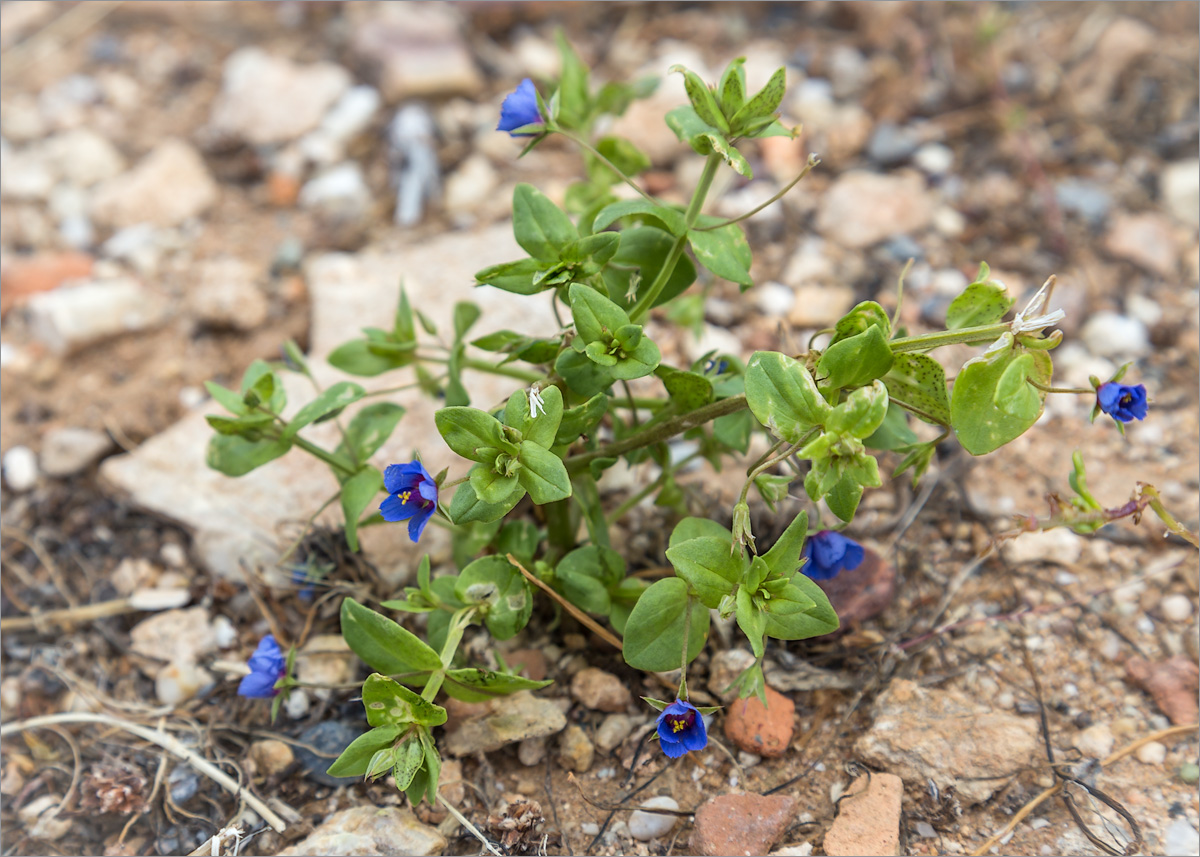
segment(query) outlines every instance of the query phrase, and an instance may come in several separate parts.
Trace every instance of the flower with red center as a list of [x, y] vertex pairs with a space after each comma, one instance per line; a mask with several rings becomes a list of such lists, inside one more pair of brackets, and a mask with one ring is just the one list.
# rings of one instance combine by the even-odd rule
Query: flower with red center
[[412, 541], [417, 542], [429, 520], [437, 509], [438, 487], [432, 476], [428, 473], [418, 460], [409, 463], [388, 465], [384, 473], [384, 487], [390, 496], [381, 503], [380, 512], [383, 518], [390, 522], [409, 521], [409, 534]]
[[663, 710], [657, 719], [657, 731], [663, 751], [669, 758], [677, 758], [690, 751], [705, 749], [708, 741], [704, 720], [697, 708], [688, 702], [678, 699]]

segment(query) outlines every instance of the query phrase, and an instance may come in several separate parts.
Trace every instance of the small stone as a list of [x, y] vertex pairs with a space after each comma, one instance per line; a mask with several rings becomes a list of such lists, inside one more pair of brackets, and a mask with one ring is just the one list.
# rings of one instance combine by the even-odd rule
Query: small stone
[[709, 799], [696, 811], [694, 828], [689, 843], [693, 853], [710, 857], [718, 855], [752, 855], [768, 853], [782, 836], [791, 822], [796, 806], [796, 799], [789, 795], [726, 794]]
[[1058, 182], [1055, 188], [1056, 202], [1063, 211], [1078, 216], [1091, 226], [1098, 226], [1104, 222], [1112, 205], [1111, 194], [1101, 185], [1090, 181], [1074, 178], [1068, 178]]
[[1107, 311], [1101, 311], [1091, 316], [1082, 328], [1081, 336], [1088, 349], [1092, 354], [1104, 357], [1131, 357], [1142, 356], [1148, 353], [1150, 349], [1149, 337], [1145, 325], [1140, 321], [1134, 318]]
[[50, 476], [62, 478], [73, 476], [84, 471], [96, 462], [113, 447], [113, 442], [107, 433], [81, 428], [68, 427], [50, 431], [43, 441], [41, 460], [42, 470]]
[[176, 706], [195, 697], [201, 690], [214, 682], [210, 673], [190, 660], [184, 660], [179, 662], [173, 662], [160, 669], [155, 677], [155, 688], [158, 699], [163, 705]]
[[327, 769], [346, 747], [362, 733], [363, 729], [335, 720], [326, 720], [306, 729], [297, 736], [299, 741], [320, 751], [322, 755], [318, 755], [305, 747], [298, 744], [293, 751], [302, 771], [307, 778], [322, 785], [339, 786], [362, 782], [360, 776], [336, 777], [327, 773]]
[[62, 354], [114, 335], [139, 331], [155, 325], [162, 319], [164, 304], [158, 295], [133, 279], [121, 278], [66, 286], [30, 298], [28, 309], [30, 328], [35, 338], [57, 353]]
[[1167, 750], [1166, 746], [1159, 742], [1155, 741], [1151, 741], [1138, 748], [1136, 755], [1139, 761], [1144, 764], [1154, 766], [1163, 764], [1166, 758]]
[[842, 627], [864, 622], [881, 614], [892, 602], [895, 596], [897, 576], [893, 565], [883, 560], [873, 549], [864, 548], [864, 562], [852, 570], [844, 570], [831, 579], [816, 581], [817, 585], [825, 592], [839, 618]]
[[447, 846], [447, 840], [434, 828], [421, 823], [410, 809], [397, 807], [381, 807], [366, 805], [343, 810], [330, 816], [304, 840], [279, 852], [279, 857], [320, 857], [324, 855], [342, 855], [346, 857], [382, 857], [386, 855], [410, 855], [414, 857], [429, 857], [441, 854]]
[[532, 767], [541, 763], [547, 755], [546, 739], [542, 737], [523, 740], [518, 745], [518, 760], [525, 766]]
[[201, 214], [217, 200], [218, 189], [201, 157], [192, 146], [178, 139], [169, 138], [162, 141], [131, 170], [104, 182], [97, 187], [92, 200], [90, 215], [94, 221], [106, 227], [118, 229], [145, 222], [158, 226], [174, 226]]
[[1023, 534], [1017, 538], [1005, 542], [1002, 551], [1006, 560], [1014, 565], [1038, 562], [1058, 563], [1069, 566], [1079, 561], [1083, 550], [1083, 539], [1076, 534], [1065, 529], [1060, 528], [1043, 531]]
[[188, 305], [198, 320], [213, 327], [249, 331], [261, 326], [268, 317], [269, 303], [265, 295], [255, 282], [255, 270], [250, 264], [240, 259], [229, 257], [205, 260], [201, 265], [198, 285], [188, 293]]
[[1180, 766], [1178, 773], [1181, 780], [1186, 783], [1191, 784], [1195, 784], [1200, 781], [1200, 766], [1195, 763], [1186, 763]]
[[945, 145], [940, 143], [927, 143], [919, 148], [913, 155], [913, 164], [930, 176], [942, 176], [948, 173], [954, 164], [954, 151]]
[[4, 479], [10, 490], [16, 493], [23, 493], [29, 491], [36, 485], [39, 474], [37, 458], [34, 452], [26, 446], [18, 445], [11, 448], [4, 453], [2, 463]]
[[813, 846], [811, 842], [805, 842], [797, 845], [784, 846], [775, 850], [770, 853], [769, 857], [810, 857], [813, 850]]
[[755, 657], [749, 650], [732, 648], [722, 650], [714, 654], [710, 662], [707, 686], [709, 692], [720, 698], [723, 703], [728, 704], [737, 697], [737, 690], [733, 685], [738, 676], [755, 662]]
[[1086, 756], [1098, 759], [1104, 759], [1110, 754], [1115, 743], [1115, 738], [1108, 723], [1097, 723], [1084, 730], [1076, 738], [1074, 743], [1077, 749]]
[[12, 306], [25, 301], [30, 296], [38, 293], [51, 291], [68, 281], [86, 279], [92, 274], [94, 259], [86, 253], [71, 252], [67, 253], [45, 253], [6, 259], [0, 277], [0, 307], [5, 313]]
[[[640, 841], [649, 841], [669, 834], [677, 824], [678, 817], [672, 814], [647, 812], [639, 808], [631, 813], [627, 822], [630, 833], [633, 838]], [[649, 808], [679, 811], [679, 805], [672, 797], [659, 795], [642, 801], [640, 805]]]
[[907, 160], [913, 155], [920, 143], [920, 135], [911, 128], [898, 126], [890, 122], [882, 122], [877, 124], [867, 144], [866, 154], [871, 161], [882, 166], [895, 166]]
[[740, 749], [768, 758], [780, 757], [787, 749], [794, 730], [795, 705], [791, 700], [767, 686], [766, 695], [768, 704], [765, 709], [757, 696], [731, 702], [727, 710], [724, 726], [725, 735]]
[[288, 694], [282, 706], [283, 710], [291, 720], [299, 720], [306, 716], [309, 710], [311, 703], [310, 697], [304, 688], [297, 688], [291, 690]]
[[938, 834], [936, 830], [927, 822], [922, 821], [917, 823], [915, 827], [917, 834], [923, 838], [936, 838]]
[[871, 76], [870, 66], [867, 60], [860, 51], [846, 44], [837, 44], [831, 50], [827, 60], [832, 96], [837, 99], [848, 99], [858, 95], [870, 80]]
[[851, 288], [840, 286], [827, 286], [801, 285], [795, 289], [793, 306], [788, 315], [788, 322], [799, 329], [817, 329], [832, 326], [855, 304], [855, 294]]
[[296, 662], [296, 679], [307, 686], [320, 699], [328, 699], [335, 690], [353, 681], [357, 674], [357, 659], [341, 634], [313, 635], [297, 653]]
[[744, 768], [749, 768], [755, 766], [762, 762], [762, 757], [757, 754], [748, 752], [744, 750], [739, 750], [737, 755], [738, 763]]
[[626, 714], [611, 714], [606, 717], [597, 730], [595, 742], [598, 749], [606, 753], [610, 752], [622, 743], [631, 733], [634, 727], [634, 720]]
[[1180, 655], [1154, 664], [1136, 656], [1128, 659], [1125, 665], [1127, 678], [1150, 693], [1159, 709], [1177, 726], [1196, 722], [1200, 709], [1197, 699], [1197, 693], [1200, 688], [1200, 667], [1185, 656]]
[[51, 137], [46, 141], [45, 152], [55, 172], [69, 183], [81, 187], [89, 187], [99, 182], [119, 175], [126, 167], [125, 160], [108, 139], [95, 131], [85, 127], [80, 127]]
[[875, 773], [868, 776], [865, 783], [861, 779], [854, 782], [838, 803], [838, 814], [825, 836], [823, 846], [826, 854], [832, 857], [847, 857], [851, 855], [898, 855], [901, 804], [903, 795], [903, 782], [900, 777], [889, 773]]
[[196, 663], [202, 655], [217, 650], [216, 639], [207, 608], [199, 606], [193, 608], [170, 610], [142, 620], [130, 630], [131, 650], [159, 662], [164, 661], [175, 664]]
[[1171, 214], [1179, 220], [1194, 227], [1200, 225], [1200, 161], [1193, 159], [1166, 164], [1159, 176], [1159, 191], [1163, 202]]
[[377, 68], [380, 88], [388, 102], [457, 95], [477, 95], [481, 88], [481, 81], [470, 51], [460, 32], [460, 21], [454, 8], [432, 3], [380, 5], [378, 12], [363, 21], [351, 39], [354, 52]]
[[49, 197], [55, 185], [56, 177], [43, 148], [28, 148], [18, 149], [3, 144], [0, 148], [0, 197], [12, 200], [43, 201]]
[[1188, 621], [1191, 617], [1193, 608], [1192, 599], [1185, 595], [1178, 593], [1163, 598], [1160, 607], [1163, 615], [1168, 621], [1180, 623]]
[[761, 312], [768, 317], [786, 316], [795, 304], [796, 296], [791, 287], [775, 282], [768, 282], [754, 288], [754, 298]]
[[578, 672], [572, 680], [570, 690], [573, 697], [587, 708], [594, 710], [616, 713], [624, 712], [633, 700], [628, 686], [616, 676], [594, 667], [589, 667]]
[[494, 196], [495, 190], [499, 182], [499, 175], [486, 156], [476, 153], [467, 158], [446, 180], [444, 194], [444, 205], [447, 212], [457, 215], [474, 212], [482, 206], [485, 201]]
[[559, 740], [559, 761], [565, 769], [577, 773], [584, 773], [589, 770], [594, 759], [595, 747], [583, 728], [575, 724], [570, 724], [561, 732]]
[[1162, 853], [1171, 857], [1197, 857], [1200, 853], [1200, 833], [1184, 818], [1176, 818], [1167, 829]]
[[818, 211], [815, 227], [826, 237], [847, 248], [865, 248], [893, 236], [920, 231], [933, 220], [934, 206], [919, 174], [909, 172], [886, 176], [859, 170], [852, 170], [841, 175], [823, 196]]
[[534, 681], [540, 681], [545, 679], [547, 675], [547, 667], [546, 656], [540, 651], [536, 649], [518, 649], [504, 655], [505, 664], [516, 673]]
[[272, 738], [253, 742], [249, 749], [249, 755], [260, 775], [270, 778], [281, 776], [295, 762], [295, 756], [290, 744]]
[[191, 599], [189, 589], [185, 586], [144, 587], [134, 590], [129, 597], [129, 605], [131, 609], [155, 612], [163, 610], [180, 608], [187, 605]]
[[527, 691], [521, 691], [504, 699], [502, 707], [497, 711], [473, 717], [463, 721], [458, 729], [446, 735], [443, 742], [446, 752], [457, 757], [495, 750], [503, 746], [532, 738], [545, 737], [562, 731], [566, 725], [566, 719], [561, 709], [553, 701], [534, 696]]
[[1172, 223], [1164, 216], [1157, 213], [1129, 214], [1116, 214], [1105, 238], [1105, 249], [1113, 256], [1127, 260], [1151, 272], [1166, 277], [1174, 275], [1178, 265], [1178, 256], [1174, 241]]

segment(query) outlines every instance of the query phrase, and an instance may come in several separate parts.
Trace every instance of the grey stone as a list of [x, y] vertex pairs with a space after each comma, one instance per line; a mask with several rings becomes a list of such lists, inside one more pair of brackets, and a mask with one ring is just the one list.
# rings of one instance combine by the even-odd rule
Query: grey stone
[[172, 801], [180, 804], [185, 803], [193, 797], [199, 789], [199, 775], [187, 764], [181, 763], [173, 766], [167, 778], [168, 785]]
[[364, 177], [362, 169], [356, 161], [346, 161], [326, 169], [307, 182], [301, 190], [299, 196], [300, 205], [312, 208], [337, 207], [347, 206], [354, 209], [364, 209], [370, 204], [371, 196]]
[[394, 219], [399, 226], [412, 226], [420, 221], [426, 201], [436, 198], [440, 191], [441, 175], [435, 146], [433, 117], [423, 105], [416, 103], [406, 105], [398, 110], [389, 126], [388, 139], [391, 148], [390, 157], [393, 165], [391, 179], [397, 193]]
[[1107, 217], [1112, 205], [1111, 196], [1105, 188], [1094, 182], [1072, 178], [1066, 178], [1055, 185], [1055, 195], [1057, 203], [1065, 212], [1077, 215], [1090, 225], [1095, 226], [1100, 225]]
[[68, 477], [78, 474], [90, 466], [112, 448], [113, 444], [111, 439], [106, 433], [83, 428], [67, 427], [49, 432], [43, 440], [41, 462], [43, 471], [53, 477]]
[[506, 745], [555, 734], [566, 728], [566, 718], [559, 706], [553, 702], [522, 691], [507, 698], [499, 710], [465, 720], [458, 729], [448, 734], [442, 743], [446, 752], [457, 757], [495, 750]]
[[1113, 217], [1104, 241], [1105, 250], [1115, 257], [1126, 260], [1150, 272], [1166, 277], [1174, 276], [1178, 262], [1178, 256], [1171, 220], [1155, 211], [1137, 214], [1122, 213]]
[[1103, 357], [1135, 357], [1147, 354], [1150, 349], [1148, 331], [1142, 322], [1134, 318], [1107, 311], [1101, 311], [1091, 316], [1085, 324], [1081, 332], [1084, 343], [1092, 354]]
[[458, 94], [476, 96], [481, 89], [481, 78], [462, 34], [458, 14], [451, 5], [427, 2], [411, 2], [398, 4], [381, 4], [370, 7], [370, 15], [359, 22], [352, 39], [352, 48], [357, 55], [377, 68], [380, 88], [387, 101], [395, 102], [411, 98], [444, 97]]
[[912, 172], [885, 176], [855, 169], [840, 176], [821, 200], [816, 222], [817, 229], [827, 237], [847, 248], [863, 248], [897, 235], [916, 232], [926, 227], [933, 218], [934, 206], [920, 175]]
[[[338, 786], [361, 782], [361, 777], [335, 777], [328, 774], [327, 769], [342, 751], [366, 729], [365, 723], [362, 727], [351, 726], [340, 721], [327, 720], [306, 729], [298, 736], [298, 740], [319, 750], [322, 755], [318, 755], [305, 747], [296, 744], [294, 751], [300, 770], [308, 779], [323, 785]], [[304, 852], [308, 853], [333, 853], [331, 852]]]
[[169, 138], [162, 141], [131, 170], [97, 185], [89, 214], [95, 222], [110, 228], [118, 229], [144, 222], [160, 226], [174, 226], [205, 211], [217, 200], [218, 189], [199, 154], [187, 143], [177, 139]]
[[145, 329], [154, 326], [162, 319], [165, 307], [161, 297], [131, 277], [87, 282], [33, 295], [29, 300], [27, 309], [31, 331], [34, 337], [55, 352], [62, 354], [111, 336]]
[[414, 857], [424, 857], [441, 854], [447, 845], [446, 839], [434, 828], [421, 823], [409, 808], [366, 805], [340, 811], [330, 816], [304, 840], [279, 852], [280, 857], [382, 857], [386, 855], [410, 855]]
[[907, 161], [916, 151], [921, 142], [920, 136], [915, 130], [888, 122], [880, 122], [874, 129], [867, 144], [866, 153], [870, 160], [882, 166], [893, 166]]
[[1172, 857], [1195, 857], [1200, 854], [1200, 833], [1184, 818], [1176, 818], [1166, 830], [1163, 854]]

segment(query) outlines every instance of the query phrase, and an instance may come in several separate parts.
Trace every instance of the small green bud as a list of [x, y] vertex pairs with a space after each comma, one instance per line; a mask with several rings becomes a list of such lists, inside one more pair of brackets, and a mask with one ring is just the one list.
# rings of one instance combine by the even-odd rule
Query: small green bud
[[735, 506], [733, 511], [732, 522], [733, 541], [731, 547], [731, 554], [735, 546], [739, 546], [743, 554], [747, 545], [754, 550], [754, 539], [750, 519], [748, 504], [743, 500]]
[[788, 496], [788, 489], [793, 477], [789, 475], [776, 475], [763, 473], [756, 476], [754, 482], [761, 496], [772, 512], [776, 512], [776, 503], [780, 502]]

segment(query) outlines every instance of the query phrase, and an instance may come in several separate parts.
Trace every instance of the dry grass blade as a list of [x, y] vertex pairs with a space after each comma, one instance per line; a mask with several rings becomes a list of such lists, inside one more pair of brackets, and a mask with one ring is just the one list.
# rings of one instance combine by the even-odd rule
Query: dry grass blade
[[532, 583], [543, 590], [554, 600], [582, 624], [583, 624], [619, 651], [623, 648], [622, 641], [555, 591], [547, 584], [536, 577], [523, 567], [517, 559], [511, 554], [507, 554], [506, 558], [515, 567]]

